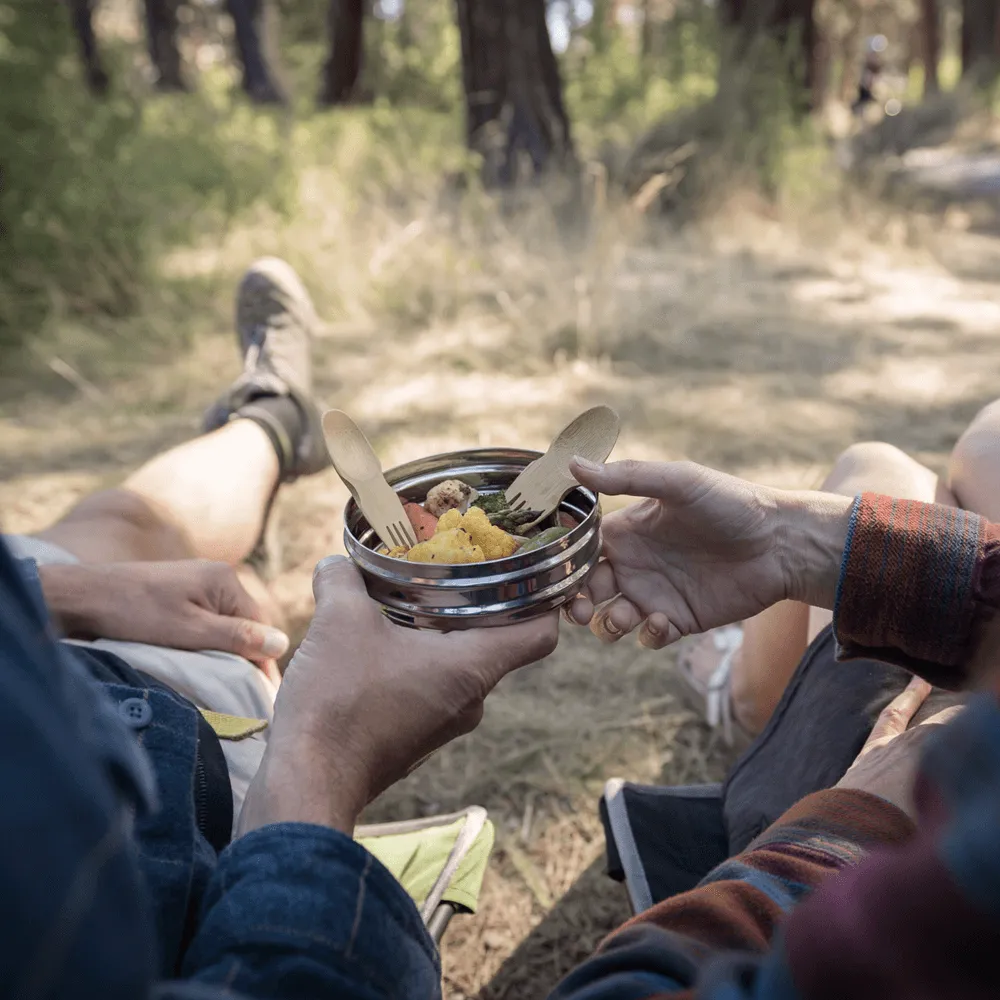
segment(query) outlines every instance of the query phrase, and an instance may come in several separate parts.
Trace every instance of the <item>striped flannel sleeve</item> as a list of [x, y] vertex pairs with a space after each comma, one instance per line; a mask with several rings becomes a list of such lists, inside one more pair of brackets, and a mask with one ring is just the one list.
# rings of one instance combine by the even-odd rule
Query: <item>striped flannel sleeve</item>
[[956, 720], [942, 728], [928, 741], [916, 786], [919, 828], [915, 837], [891, 851], [882, 851], [825, 884], [788, 919], [776, 952], [801, 1000], [850, 997], [854, 1000], [904, 1000], [921, 995], [963, 1000], [997, 995], [996, 955], [1000, 954], [1000, 813], [1000, 706], [994, 693], [977, 696]]
[[[979, 695], [958, 718], [928, 740], [917, 785], [918, 828], [887, 803], [881, 803], [883, 828], [864, 792], [817, 793], [795, 807], [739, 858], [716, 870], [701, 887], [650, 910], [607, 939], [595, 956], [563, 981], [551, 1000], [879, 1000], [909, 1000], [920, 995], [965, 1000], [997, 996], [996, 956], [1000, 953], [1000, 731], [1000, 704], [995, 693]], [[710, 904], [716, 909], [713, 918], [703, 912]], [[867, 834], [852, 827], [859, 819]]]
[[1000, 601], [1000, 526], [988, 524], [981, 516], [951, 507], [865, 493], [855, 499], [834, 609], [834, 625], [840, 660], [861, 657], [899, 664], [916, 672], [935, 685], [949, 689], [961, 688], [967, 680], [965, 670], [978, 627], [991, 617]]
[[[919, 830], [891, 804], [857, 791], [833, 789], [805, 798], [740, 855], [714, 870], [697, 889], [662, 903], [625, 925], [558, 987], [551, 1000], [824, 1000], [842, 997], [908, 1000], [938, 983], [937, 995], [959, 999], [995, 995], [995, 956], [1000, 953], [1000, 733], [1000, 709], [995, 696], [984, 696], [933, 740], [918, 781]], [[979, 628], [1000, 607], [1000, 529], [965, 511], [865, 494], [856, 500], [838, 589], [835, 622], [841, 659], [864, 655], [907, 666], [939, 686], [959, 687], [967, 680], [964, 667]]]
[[[572, 973], [559, 987], [551, 1000], [634, 1000], [664, 996], [741, 999], [757, 994], [734, 992], [735, 983], [766, 959], [777, 928], [796, 905], [833, 874], [862, 860], [872, 848], [905, 841], [913, 832], [913, 823], [900, 811], [883, 800], [862, 792], [833, 789], [810, 795], [791, 809], [742, 853], [714, 869], [696, 889], [664, 901], [630, 921], [605, 941], [595, 956]], [[780, 963], [772, 971], [777, 985], [787, 970]], [[778, 991], [762, 994], [773, 1000], [796, 994]]]

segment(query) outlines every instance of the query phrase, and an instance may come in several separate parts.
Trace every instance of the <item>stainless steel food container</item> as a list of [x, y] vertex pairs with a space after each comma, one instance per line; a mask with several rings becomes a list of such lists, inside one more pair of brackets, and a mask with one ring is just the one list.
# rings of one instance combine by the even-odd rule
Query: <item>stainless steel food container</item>
[[[560, 508], [581, 522], [575, 529], [547, 546], [500, 560], [460, 565], [413, 563], [377, 554], [378, 540], [354, 500], [349, 500], [345, 514], [345, 543], [348, 554], [363, 572], [369, 594], [383, 606], [389, 619], [413, 627], [447, 631], [486, 626], [498, 626], [529, 619], [562, 606], [578, 593], [600, 557], [600, 507], [596, 495], [580, 486], [567, 496]], [[433, 456], [389, 470], [385, 476], [404, 501], [422, 502], [430, 489], [445, 479], [458, 478], [482, 492], [506, 488], [539, 453], [516, 449], [480, 449]]]

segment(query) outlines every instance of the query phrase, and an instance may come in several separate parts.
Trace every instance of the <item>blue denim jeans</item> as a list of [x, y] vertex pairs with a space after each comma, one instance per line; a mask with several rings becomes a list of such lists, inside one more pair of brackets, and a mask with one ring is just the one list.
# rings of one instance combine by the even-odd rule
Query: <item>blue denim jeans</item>
[[306, 824], [274, 824], [243, 836], [217, 855], [197, 829], [193, 782], [197, 742], [196, 710], [169, 692], [91, 681], [66, 647], [52, 637], [32, 563], [17, 563], [0, 541], [0, 669], [6, 683], [0, 705], [0, 777], [4, 806], [0, 813], [0, 894], [7, 914], [0, 942], [0, 979], [7, 995], [86, 998], [173, 998], [272, 997], [293, 1000], [323, 996], [361, 998], [440, 997], [438, 956], [412, 901], [379, 862], [341, 832]]

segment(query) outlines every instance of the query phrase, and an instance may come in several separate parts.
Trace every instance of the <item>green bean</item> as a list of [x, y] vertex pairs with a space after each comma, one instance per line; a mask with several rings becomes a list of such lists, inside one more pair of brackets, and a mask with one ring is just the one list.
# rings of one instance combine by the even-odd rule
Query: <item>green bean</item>
[[547, 529], [531, 539], [520, 548], [519, 552], [531, 551], [538, 549], [550, 543], [555, 541], [569, 533], [572, 529], [559, 526]]

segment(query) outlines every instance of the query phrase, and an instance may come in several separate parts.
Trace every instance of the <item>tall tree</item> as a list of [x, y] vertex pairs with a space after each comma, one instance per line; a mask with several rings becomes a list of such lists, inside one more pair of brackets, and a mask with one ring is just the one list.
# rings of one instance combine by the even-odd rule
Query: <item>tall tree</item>
[[183, 78], [180, 55], [177, 42], [178, 21], [177, 14], [178, 0], [146, 0], [145, 11], [147, 26], [147, 40], [151, 61], [157, 73], [157, 87], [162, 90], [186, 90], [187, 86]]
[[988, 84], [996, 79], [998, 72], [998, 53], [997, 49], [998, 21], [1000, 17], [1000, 0], [962, 0], [962, 25], [961, 38], [962, 72], [965, 77], [973, 76], [977, 82]]
[[939, 66], [941, 54], [941, 26], [938, 0], [921, 0], [919, 28], [921, 57], [924, 67], [924, 95], [937, 94], [940, 90], [939, 73]]
[[322, 83], [319, 99], [321, 104], [332, 105], [347, 103], [357, 96], [362, 64], [365, 0], [329, 0], [328, 15], [329, 37], [329, 56], [324, 67]]
[[470, 148], [483, 156], [485, 181], [492, 185], [510, 185], [518, 179], [520, 164], [527, 160], [534, 175], [552, 166], [564, 166], [574, 161], [570, 126], [563, 100], [559, 69], [548, 35], [545, 0], [455, 0], [461, 40], [463, 77], [466, 99], [467, 138]]
[[[777, 44], [789, 60], [790, 81], [794, 88], [806, 95], [810, 106], [814, 101], [814, 86], [818, 81], [819, 40], [815, 16], [815, 0], [723, 0], [720, 8], [725, 22], [734, 30], [736, 36], [735, 57], [739, 62], [756, 52], [754, 43], [762, 38], [768, 38]], [[789, 50], [793, 44], [799, 48], [798, 53]]]
[[268, 26], [269, 15], [274, 13], [267, 0], [226, 0], [226, 8], [233, 20], [235, 42], [242, 68], [242, 88], [252, 101], [263, 104], [283, 104], [286, 98], [269, 64], [275, 54], [271, 45], [274, 25]]
[[[284, 102], [284, 94], [274, 78], [265, 55], [264, 0], [226, 0], [226, 8], [232, 18], [236, 44], [243, 72], [242, 87], [252, 101], [263, 104]], [[145, 0], [145, 14], [148, 48], [156, 76], [156, 86], [162, 90], [187, 90], [177, 39], [179, 0]], [[95, 0], [70, 0], [74, 30], [78, 38], [90, 88], [99, 93], [107, 89], [109, 80], [100, 57], [92, 22]]]
[[595, 52], [601, 53], [607, 49], [609, 40], [609, 32], [614, 7], [612, 0], [592, 0], [592, 11], [589, 32], [591, 43]]
[[640, 53], [644, 69], [653, 55], [653, 38], [654, 34], [653, 23], [653, 0], [642, 0], [641, 9], [641, 20]]
[[862, 9], [856, 1], [847, 6], [844, 30], [839, 36], [840, 77], [838, 91], [838, 96], [841, 102], [849, 105], [853, 103], [858, 93], [860, 57], [864, 27]]

